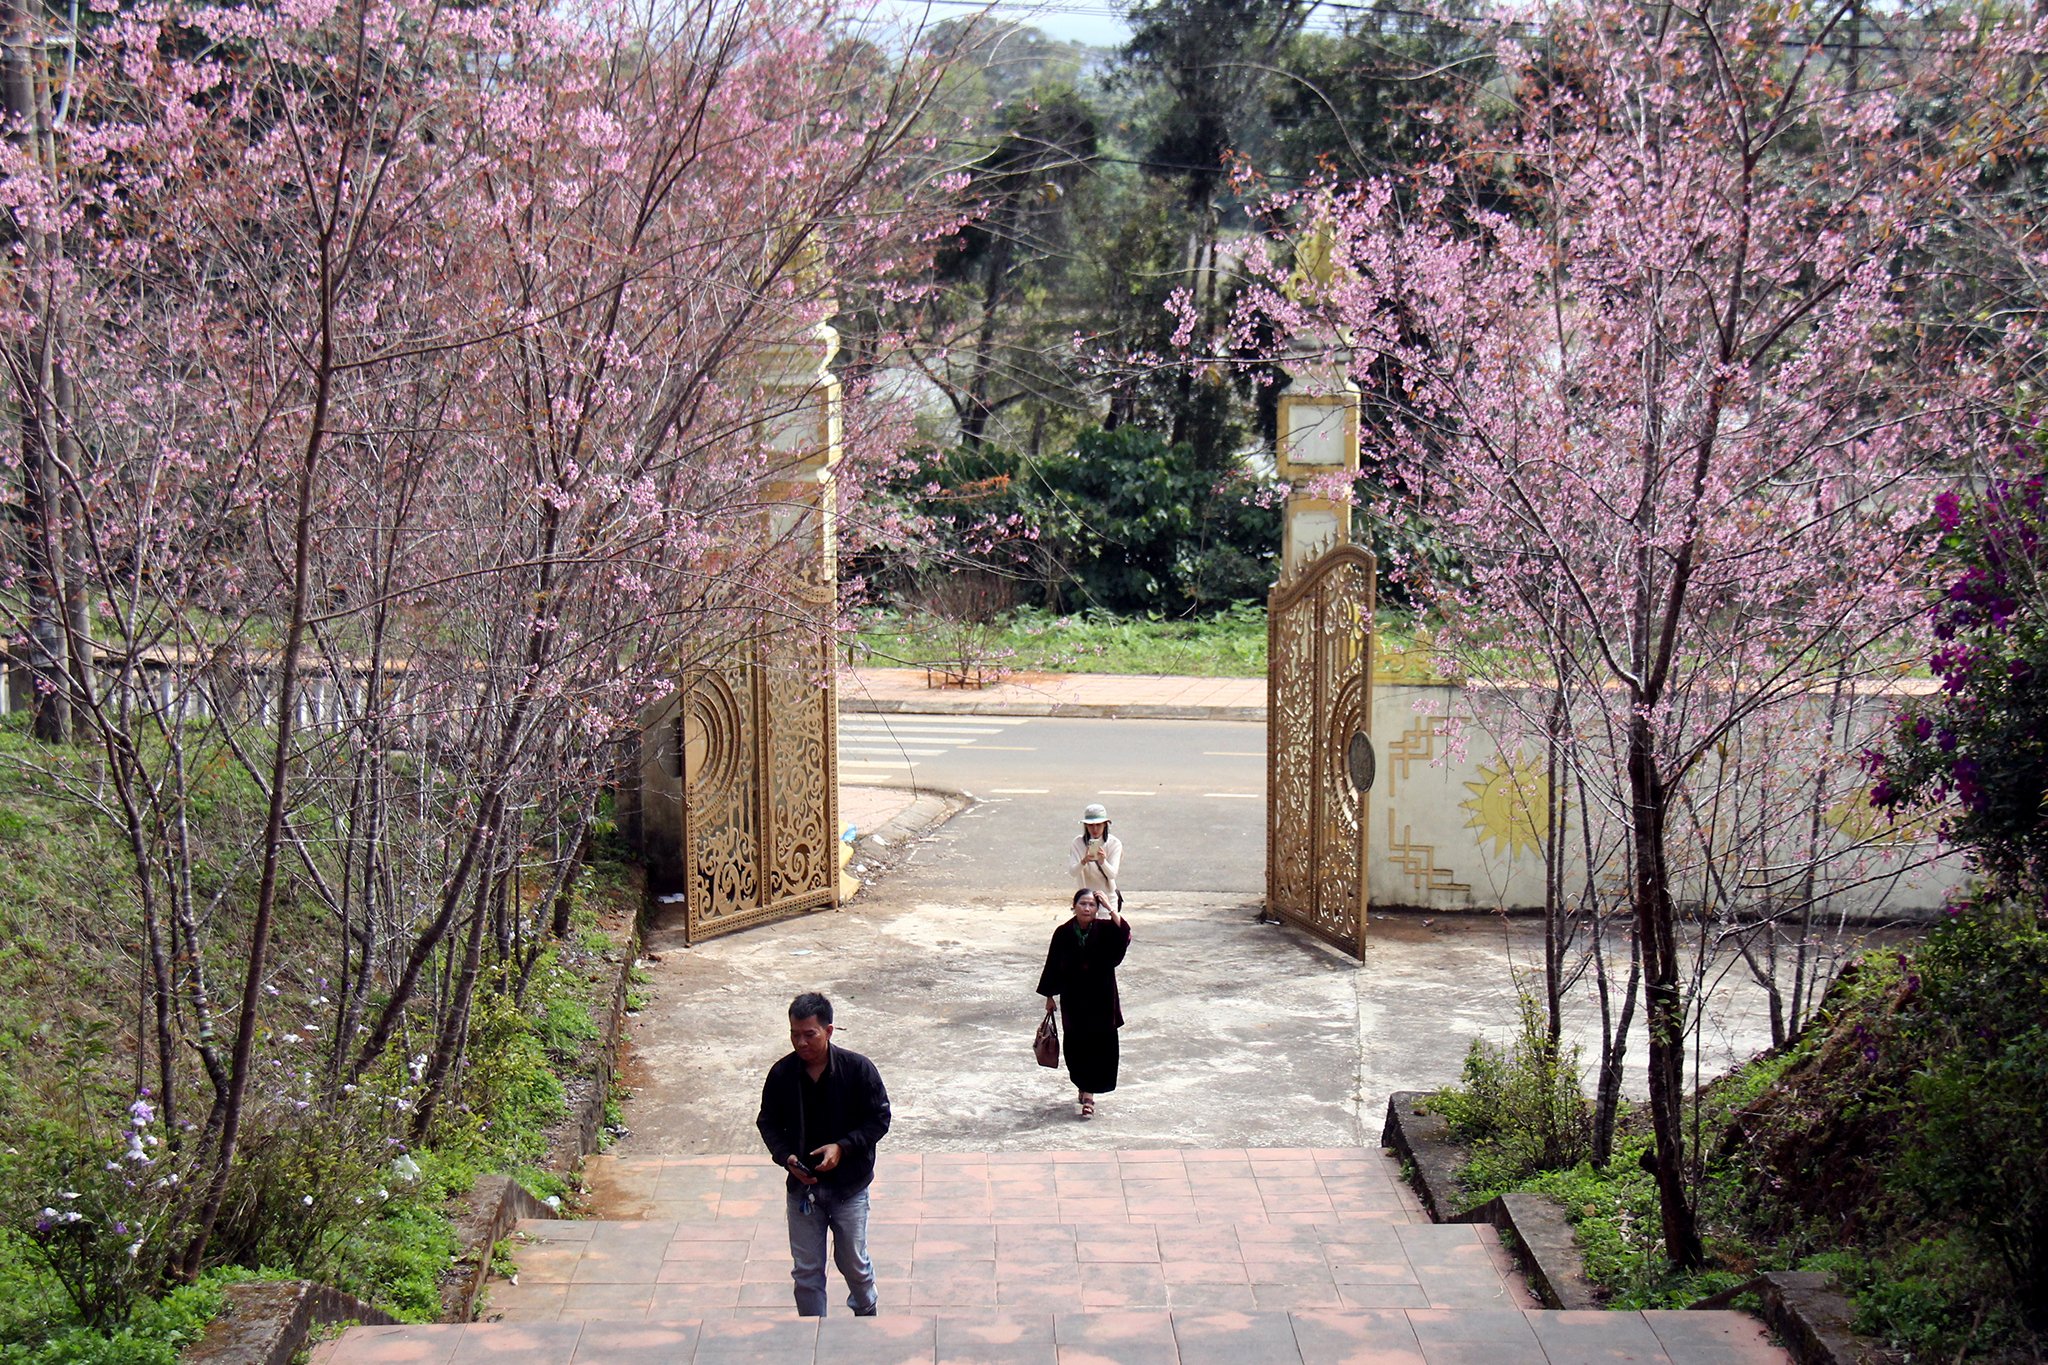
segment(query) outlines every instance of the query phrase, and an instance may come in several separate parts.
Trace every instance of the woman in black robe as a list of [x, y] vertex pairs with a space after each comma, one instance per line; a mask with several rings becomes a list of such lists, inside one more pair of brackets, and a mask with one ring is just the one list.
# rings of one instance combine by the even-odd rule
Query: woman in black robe
[[1079, 1117], [1092, 1118], [1095, 1096], [1116, 1089], [1119, 1055], [1117, 1031], [1123, 1024], [1115, 971], [1126, 955], [1132, 933], [1128, 922], [1086, 886], [1074, 894], [1071, 919], [1054, 930], [1036, 993], [1046, 997], [1046, 1013], [1052, 1013], [1057, 996], [1065, 1034], [1063, 1048], [1071, 1081], [1076, 1085]]

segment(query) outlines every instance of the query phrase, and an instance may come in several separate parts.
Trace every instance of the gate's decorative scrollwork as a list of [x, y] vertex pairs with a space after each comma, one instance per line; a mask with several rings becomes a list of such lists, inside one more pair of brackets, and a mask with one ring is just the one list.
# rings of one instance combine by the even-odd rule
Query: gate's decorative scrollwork
[[[686, 938], [690, 943], [837, 903], [836, 694], [830, 633], [821, 626], [817, 631], [789, 630], [749, 642], [721, 667], [695, 674], [684, 688], [681, 705], [683, 862], [686, 872]], [[818, 621], [829, 620], [830, 595], [820, 595]]]
[[1369, 740], [1371, 633], [1374, 609], [1375, 561], [1371, 553], [1349, 544], [1332, 549], [1275, 586], [1269, 599], [1267, 911], [1311, 930], [1355, 954], [1363, 953], [1366, 918], [1365, 792], [1353, 779], [1362, 776], [1369, 784], [1374, 767]]

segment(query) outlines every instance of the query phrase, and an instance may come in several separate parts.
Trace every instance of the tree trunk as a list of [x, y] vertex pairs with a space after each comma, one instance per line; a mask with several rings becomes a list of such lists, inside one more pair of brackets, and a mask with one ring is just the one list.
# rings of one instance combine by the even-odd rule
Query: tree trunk
[[1648, 1039], [1648, 1076], [1661, 1220], [1668, 1259], [1676, 1269], [1695, 1269], [1703, 1263], [1704, 1251], [1685, 1180], [1683, 1116], [1685, 1022], [1680, 990], [1674, 907], [1671, 899], [1664, 839], [1670, 797], [1656, 762], [1654, 737], [1646, 706], [1639, 702], [1628, 724], [1628, 765], [1633, 843], [1635, 917], [1642, 956]]
[[1564, 833], [1565, 812], [1561, 774], [1561, 738], [1566, 722], [1566, 699], [1560, 670], [1560, 684], [1546, 718], [1546, 802], [1543, 851], [1545, 870], [1544, 908], [1546, 1037], [1554, 1058], [1562, 1039], [1562, 998], [1564, 991], [1564, 955], [1569, 936], [1565, 922], [1562, 845]]
[[440, 1027], [412, 1125], [414, 1142], [425, 1142], [434, 1117], [467, 1035], [487, 922], [490, 918], [499, 876], [486, 876], [477, 878], [477, 895], [465, 942], [460, 972], [453, 986], [452, 999], [443, 997]]
[[[30, 230], [22, 242], [21, 278], [32, 328], [14, 347], [9, 365], [15, 390], [22, 492], [22, 538], [28, 617], [25, 628], [33, 736], [46, 743], [65, 743], [70, 734], [63, 598], [60, 586], [57, 523], [62, 503], [50, 438], [55, 395], [51, 381], [53, 304], [45, 291], [51, 242], [47, 233]], [[11, 140], [41, 167], [45, 164], [36, 61], [37, 43], [26, 6], [19, 0], [0, 0], [0, 32], [4, 32], [4, 54], [0, 54], [0, 101], [12, 125]]]

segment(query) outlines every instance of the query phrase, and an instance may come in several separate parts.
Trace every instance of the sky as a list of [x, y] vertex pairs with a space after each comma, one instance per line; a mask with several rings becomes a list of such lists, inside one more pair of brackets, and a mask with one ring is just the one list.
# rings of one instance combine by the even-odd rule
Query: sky
[[1103, 47], [1120, 46], [1130, 34], [1112, 0], [999, 0], [998, 4], [982, 0], [881, 0], [879, 9], [908, 24], [928, 23], [985, 12], [1002, 19], [1030, 25], [1057, 39]]

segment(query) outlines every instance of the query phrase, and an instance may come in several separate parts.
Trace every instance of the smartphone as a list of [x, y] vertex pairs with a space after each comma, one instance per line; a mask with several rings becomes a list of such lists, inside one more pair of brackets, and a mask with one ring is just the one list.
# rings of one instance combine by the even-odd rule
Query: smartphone
[[797, 1154], [795, 1158], [798, 1166], [807, 1174], [815, 1177], [820, 1175], [812, 1157], [804, 1154]]
[[1085, 848], [1090, 851], [1100, 850], [1103, 846], [1103, 840], [1099, 838], [1090, 837], [1085, 840]]

